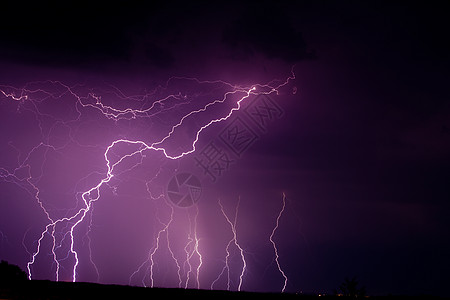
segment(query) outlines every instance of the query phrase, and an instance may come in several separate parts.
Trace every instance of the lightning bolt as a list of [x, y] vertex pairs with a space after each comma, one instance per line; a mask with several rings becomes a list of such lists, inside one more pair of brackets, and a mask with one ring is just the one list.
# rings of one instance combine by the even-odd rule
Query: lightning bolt
[[195, 273], [196, 287], [200, 289], [200, 279], [199, 281], [200, 270], [203, 263], [203, 257], [199, 249], [199, 240], [197, 232], [198, 205], [194, 205], [195, 211], [194, 217], [188, 217], [190, 223], [188, 237], [188, 241], [184, 249], [186, 257], [185, 264], [187, 266], [188, 270], [186, 274], [185, 288], [188, 288], [190, 279], [190, 274], [193, 273], [193, 265], [192, 261], [195, 255], [198, 260], [197, 267]]
[[[170, 208], [170, 217], [168, 222], [164, 223], [157, 217], [158, 220], [162, 227], [156, 235], [155, 244], [149, 252], [147, 259], [132, 273], [129, 279], [129, 283], [131, 284], [133, 278], [148, 264], [147, 273], [143, 278], [148, 277], [150, 281], [150, 287], [154, 287], [155, 276], [154, 267], [156, 264], [154, 257], [157, 251], [161, 250], [160, 245], [160, 240], [163, 235], [165, 236], [167, 243], [167, 251], [169, 252], [171, 259], [175, 262], [178, 279], [178, 288], [188, 288], [192, 281], [195, 281], [195, 287], [200, 289], [200, 272], [203, 262], [203, 257], [200, 250], [200, 239], [198, 236], [198, 220], [197, 220], [199, 211], [197, 205], [195, 205], [185, 211], [189, 224], [188, 230], [186, 234], [186, 238], [187, 242], [183, 248], [185, 257], [183, 262], [184, 270], [183, 275], [180, 261], [183, 259], [177, 258], [171, 246], [169, 233], [172, 226], [175, 211], [173, 206], [166, 201], [163, 194], [162, 194], [157, 197], [150, 196], [154, 200], [163, 199], [166, 206]], [[151, 194], [149, 185], [150, 181], [147, 186], [150, 195]], [[147, 286], [144, 280], [142, 282], [144, 286]]]
[[[154, 287], [154, 282], [153, 273], [154, 263], [155, 263], [153, 258], [156, 252], [158, 251], [159, 247], [160, 238], [162, 233], [166, 233], [167, 241], [168, 239], [168, 229], [170, 225], [173, 220], [173, 207], [172, 209], [169, 222], [168, 221], [165, 225], [162, 221], [158, 220], [164, 226], [158, 233], [156, 239], [156, 244], [152, 252], [151, 253], [149, 258], [151, 263], [150, 268], [150, 277], [151, 283], [150, 287]], [[170, 250], [170, 245], [169, 248]]]
[[237, 289], [239, 291], [241, 291], [243, 280], [244, 275], [246, 271], [247, 264], [245, 258], [243, 249], [240, 245], [238, 241], [237, 236], [236, 226], [239, 208], [240, 200], [240, 196], [235, 209], [235, 213], [233, 223], [230, 219], [226, 213], [219, 198], [218, 202], [222, 214], [230, 226], [233, 237], [228, 241], [226, 248], [226, 253], [225, 264], [222, 271], [219, 275], [212, 283], [210, 288], [213, 289], [214, 284], [218, 281], [223, 274], [226, 269], [227, 273], [227, 290], [230, 290], [230, 268], [229, 266], [230, 252], [229, 250], [232, 243], [236, 246], [239, 251], [241, 258], [242, 263], [242, 267], [241, 272], [239, 276], [239, 283]]
[[284, 284], [282, 288], [281, 292], [284, 292], [286, 288], [288, 279], [281, 267], [279, 261], [279, 256], [277, 247], [275, 242], [273, 239], [275, 233], [279, 226], [279, 222], [282, 215], [285, 209], [286, 201], [286, 197], [284, 191], [282, 201], [283, 204], [281, 209], [276, 219], [276, 224], [272, 231], [270, 236], [269, 239], [273, 246], [274, 251], [275, 255], [275, 261], [277, 265], [279, 271], [283, 277], [284, 279]]
[[[30, 150], [25, 157], [13, 171], [9, 171], [5, 168], [0, 168], [0, 179], [13, 183], [25, 190], [33, 197], [48, 221], [36, 242], [36, 250], [31, 253], [27, 266], [28, 277], [32, 280], [32, 267], [40, 253], [44, 238], [49, 235], [51, 239], [51, 257], [56, 266], [55, 279], [60, 280], [61, 261], [72, 257], [71, 278], [74, 283], [78, 278], [77, 270], [80, 264], [80, 256], [77, 250], [76, 235], [78, 227], [89, 218], [87, 233], [89, 253], [91, 254], [89, 233], [91, 229], [94, 203], [100, 199], [102, 187], [109, 187], [112, 179], [139, 166], [146, 156], [145, 152], [161, 153], [166, 160], [177, 160], [194, 152], [201, 133], [207, 128], [215, 124], [229, 119], [233, 113], [241, 108], [241, 103], [251, 96], [276, 93], [296, 77], [291, 68], [291, 75], [284, 81], [277, 84], [275, 80], [266, 84], [256, 84], [249, 86], [233, 85], [223, 81], [201, 81], [195, 78], [171, 77], [164, 86], [159, 87], [149, 94], [127, 97], [116, 87], [113, 92], [117, 97], [140, 102], [141, 108], [127, 108], [123, 109], [104, 104], [103, 99], [92, 90], [82, 95], [77, 92], [83, 85], [69, 86], [58, 81], [32, 82], [19, 89], [8, 86], [0, 86], [0, 95], [17, 102], [24, 107], [28, 103], [25, 109], [35, 114], [38, 126], [45, 141], [41, 142]], [[83, 192], [78, 194], [82, 207], [67, 212], [66, 216], [54, 218], [41, 199], [38, 184], [43, 173], [42, 169], [49, 151], [57, 152], [67, 147], [69, 141], [60, 147], [52, 146], [49, 142], [50, 133], [56, 125], [68, 126], [82, 118], [82, 109], [91, 109], [98, 112], [107, 119], [115, 121], [155, 117], [162, 113], [181, 106], [187, 102], [187, 96], [181, 93], [171, 94], [153, 102], [151, 106], [143, 108], [150, 98], [166, 88], [173, 80], [187, 80], [202, 84], [220, 84], [230, 89], [223, 96], [183, 115], [176, 124], [171, 127], [167, 134], [158, 140], [151, 143], [140, 140], [122, 138], [112, 141], [106, 148], [103, 154], [106, 171], [101, 179]], [[238, 100], [223, 116], [207, 121], [195, 131], [194, 137], [188, 148], [175, 154], [170, 154], [165, 144], [186, 121], [206, 111], [216, 104], [223, 103], [232, 96], [238, 96]], [[191, 263], [194, 255], [198, 261], [195, 270], [196, 288], [200, 287], [200, 272], [203, 262], [203, 257], [200, 250], [200, 242], [197, 232], [197, 223], [198, 209], [196, 205], [196, 211], [185, 248], [186, 257], [185, 264], [189, 266], [184, 287], [188, 287], [190, 276], [194, 269]], [[61, 100], [69, 95], [75, 99], [75, 115], [69, 120], [58, 119], [40, 110], [39, 105], [48, 100]], [[166, 234], [167, 243], [170, 250], [169, 229], [174, 214], [172, 209], [171, 219], [165, 223], [159, 220], [162, 228], [156, 236], [156, 243], [149, 256], [150, 268], [150, 282], [153, 287], [153, 258], [158, 249], [161, 235]], [[244, 252], [237, 241], [236, 227], [237, 211], [233, 223], [227, 216], [219, 202], [225, 218], [231, 227], [233, 234], [232, 242], [240, 250], [243, 266], [239, 279], [238, 291], [241, 289], [246, 266]], [[41, 149], [45, 149], [40, 172], [37, 176], [32, 174], [31, 156]], [[277, 266], [285, 279], [284, 291], [287, 279], [279, 265], [276, 246], [272, 239], [278, 226], [278, 222], [284, 209], [284, 205], [277, 219], [277, 223], [270, 238], [275, 250]], [[67, 257], [59, 258], [57, 252], [67, 238], [69, 242], [69, 251]], [[119, 154], [114, 151], [124, 145], [134, 146], [135, 150], [130, 151], [125, 154]], [[181, 286], [181, 267], [173, 252], [169, 250], [177, 266], [180, 285]], [[56, 235], [56, 229], [62, 225], [65, 232], [59, 240]], [[42, 118], [52, 119], [54, 125], [47, 128]], [[70, 142], [86, 147], [92, 147], [92, 145], [80, 145], [71, 135]], [[98, 279], [99, 273], [90, 254], [90, 263], [94, 266]], [[26, 170], [26, 177], [18, 175], [21, 170]], [[47, 86], [48, 89], [34, 87], [39, 85]], [[87, 175], [85, 179], [89, 178], [95, 172]], [[170, 105], [171, 100], [179, 101]], [[137, 157], [138, 161], [132, 161]], [[127, 163], [132, 165], [125, 167]]]
[[[155, 262], [154, 257], [157, 251], [160, 250], [160, 240], [162, 235], [164, 234], [167, 242], [167, 249], [175, 263], [177, 267], [177, 273], [179, 281], [179, 286], [180, 288], [182, 283], [181, 274], [181, 268], [178, 260], [175, 256], [170, 244], [169, 230], [172, 223], [174, 219], [174, 208], [165, 201], [164, 202], [170, 210], [169, 220], [166, 222], [161, 221], [161, 220], [156, 213], [156, 218], [161, 226], [162, 226], [156, 235], [155, 244], [149, 252], [146, 260], [139, 266], [137, 270], [132, 273], [129, 279], [129, 284], [131, 285], [132, 280], [135, 275], [137, 275], [146, 264], [149, 264], [148, 271], [148, 275], [150, 282], [150, 287], [154, 287], [154, 270]], [[153, 181], [151, 180], [146, 183], [147, 191], [149, 194], [151, 199], [154, 201], [164, 198], [164, 194], [161, 194], [156, 197], [153, 196], [151, 191], [150, 184]], [[153, 179], [156, 178], [161, 170], [160, 169]], [[144, 286], [147, 286], [144, 280], [142, 282]]]
[[[85, 236], [87, 240], [89, 261], [94, 268], [96, 275], [96, 282], [99, 282], [100, 280], [100, 275], [99, 270], [93, 259], [92, 254], [91, 242], [90, 233], [92, 228], [92, 224], [94, 208], [93, 206], [91, 209], [89, 221], [88, 229]], [[55, 253], [54, 249], [53, 251], [52, 249], [52, 253]], [[58, 268], [59, 270], [59, 266], [58, 264]], [[55, 280], [58, 281], [58, 280], [59, 279]]]

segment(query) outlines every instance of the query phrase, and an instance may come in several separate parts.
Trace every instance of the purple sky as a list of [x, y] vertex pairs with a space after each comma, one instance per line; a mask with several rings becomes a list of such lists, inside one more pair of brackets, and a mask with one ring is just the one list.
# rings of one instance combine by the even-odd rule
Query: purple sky
[[[231, 222], [239, 201], [236, 225], [237, 238], [247, 263], [241, 290], [279, 292], [285, 280], [277, 268], [274, 250], [269, 239], [286, 194], [286, 207], [273, 238], [278, 247], [279, 263], [288, 278], [286, 292], [331, 293], [347, 277], [356, 276], [370, 294], [423, 294], [447, 295], [450, 263], [448, 184], [450, 164], [449, 45], [445, 38], [450, 25], [442, 3], [425, 6], [401, 3], [379, 2], [374, 3], [301, 1], [296, 3], [267, 1], [181, 4], [171, 1], [144, 5], [135, 0], [106, 5], [75, 1], [63, 4], [52, 0], [30, 6], [7, 0], [0, 22], [0, 252], [0, 259], [19, 265], [24, 271], [38, 248], [37, 241], [50, 222], [43, 209], [54, 219], [72, 218], [48, 229], [32, 267], [32, 279], [72, 280], [75, 260], [70, 250], [70, 230], [81, 217], [75, 214], [85, 206], [81, 196], [107, 176], [105, 150], [117, 139], [152, 143], [163, 139], [183, 117], [215, 100], [226, 99], [185, 120], [162, 145], [170, 157], [189, 151], [199, 129], [211, 120], [225, 116], [254, 84], [284, 85], [266, 98], [252, 95], [227, 119], [200, 132], [195, 152], [174, 161], [151, 149], [124, 159], [141, 145], [120, 142], [107, 153], [111, 164], [123, 159], [114, 170], [114, 177], [90, 195], [98, 199], [74, 231], [74, 248], [78, 255], [77, 280], [150, 286], [153, 272], [154, 286], [179, 287], [176, 261], [182, 264], [189, 238], [198, 238], [203, 261], [199, 274], [199, 288], [209, 289], [224, 267], [227, 243], [234, 237], [220, 209], [219, 198]], [[202, 191], [195, 205], [183, 209], [171, 204], [169, 181], [177, 174], [192, 174], [200, 180]], [[198, 163], [212, 145], [220, 149], [222, 173], [207, 174]], [[230, 289], [237, 290], [242, 266], [239, 248], [232, 245], [230, 249]], [[160, 238], [153, 265], [146, 261], [156, 245], [158, 233], [169, 220], [173, 209], [173, 221]], [[227, 144], [227, 134], [246, 129], [236, 149]], [[125, 113], [114, 119], [111, 115], [128, 108], [143, 111], [155, 105], [148, 113]], [[257, 113], [265, 108], [274, 113], [260, 125]], [[227, 289], [226, 271], [212, 288]], [[193, 269], [187, 287], [198, 287]], [[187, 279], [187, 266], [181, 265], [182, 287]], [[198, 265], [198, 256], [193, 255], [191, 262], [195, 269]], [[167, 249], [167, 231], [174, 258]], [[269, 91], [260, 86], [254, 94]], [[52, 231], [56, 242], [52, 255]]]

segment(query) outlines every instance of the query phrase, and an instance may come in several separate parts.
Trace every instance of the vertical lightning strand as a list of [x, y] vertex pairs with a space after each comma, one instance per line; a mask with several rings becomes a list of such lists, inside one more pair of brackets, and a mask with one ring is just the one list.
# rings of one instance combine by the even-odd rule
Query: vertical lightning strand
[[56, 225], [54, 225], [52, 229], [51, 235], [52, 237], [52, 250], [51, 250], [53, 257], [53, 259], [56, 263], [56, 272], [55, 270], [56, 276], [56, 281], [59, 281], [59, 274], [60, 264], [57, 258], [56, 251], [55, 253], [56, 246], [56, 242], [55, 233]]
[[233, 241], [233, 239], [230, 239], [225, 249], [226, 253], [225, 261], [222, 270], [217, 277], [211, 284], [210, 289], [213, 290], [216, 283], [222, 276], [225, 271], [226, 269], [227, 271], [227, 290], [230, 290], [230, 271], [228, 262], [229, 260], [230, 254], [229, 250], [230, 246]]
[[[159, 247], [160, 238], [162, 233], [166, 233], [167, 240], [168, 242], [168, 236], [167, 232], [169, 227], [173, 220], [173, 209], [172, 207], [169, 223], [168, 221], [165, 225], [158, 217], [159, 222], [165, 226], [158, 232], [156, 240], [156, 244], [153, 250], [150, 255], [150, 263], [151, 261], [150, 270], [150, 275], [151, 287], [154, 287], [154, 277], [153, 275], [154, 261], [153, 257], [157, 251], [158, 251]], [[172, 251], [170, 251], [170, 246], [168, 246], [169, 250], [172, 254], [173, 255]]]
[[[182, 283], [181, 274], [181, 268], [179, 263], [170, 245], [169, 230], [174, 218], [174, 208], [170, 205], [166, 203], [166, 204], [170, 209], [170, 216], [169, 220], [166, 224], [157, 217], [159, 223], [163, 226], [158, 232], [156, 236], [155, 244], [149, 252], [147, 259], [139, 266], [137, 270], [132, 273], [129, 279], [129, 284], [131, 284], [132, 278], [143, 268], [146, 263], [150, 264], [148, 269], [149, 273], [148, 275], [150, 279], [150, 286], [154, 288], [154, 274], [153, 270], [155, 265], [154, 256], [159, 249], [160, 239], [162, 234], [165, 233], [167, 246], [167, 249], [175, 263], [177, 267], [177, 271], [179, 282], [179, 286], [180, 288]], [[146, 185], [151, 199], [156, 200], [163, 197], [163, 195], [159, 195], [157, 198], [153, 197], [150, 191], [149, 186], [149, 182], [147, 182]], [[143, 280], [143, 285], [146, 286], [145, 282]]]
[[175, 263], [177, 267], [178, 283], [179, 281], [178, 288], [181, 288], [182, 283], [181, 272], [181, 268], [178, 260], [175, 256], [174, 252], [173, 252], [171, 247], [170, 244], [169, 232], [169, 228], [168, 226], [166, 233], [167, 244], [167, 248], [171, 255], [171, 256]]
[[229, 248], [230, 244], [233, 242], [235, 246], [239, 249], [242, 262], [243, 266], [242, 267], [241, 273], [239, 277], [239, 284], [237, 290], [241, 291], [243, 281], [243, 277], [246, 271], [246, 266], [247, 266], [244, 254], [244, 250], [240, 245], [237, 239], [237, 235], [236, 226], [239, 208], [240, 200], [240, 196], [235, 210], [235, 215], [232, 223], [230, 219], [225, 212], [224, 208], [219, 198], [218, 202], [222, 213], [224, 217], [230, 226], [233, 234], [232, 238], [227, 245], [226, 250], [227, 253], [225, 262], [225, 266], [218, 278], [211, 284], [211, 289], [214, 284], [220, 277], [223, 273], [226, 268], [228, 276], [227, 289], [230, 290], [230, 269], [228, 264], [230, 255]]
[[[190, 216], [188, 212], [188, 216], [190, 223], [188, 237], [188, 241], [184, 249], [186, 256], [185, 265], [189, 266], [186, 275], [185, 289], [187, 288], [190, 280], [190, 275], [192, 272], [192, 266], [191, 261], [195, 254], [198, 258], [198, 264], [196, 270], [195, 277], [197, 288], [200, 288], [200, 283], [199, 276], [201, 267], [203, 263], [203, 257], [199, 249], [199, 240], [197, 232], [197, 220], [199, 211], [197, 205], [195, 205], [195, 213], [193, 223]], [[191, 244], [193, 244], [191, 252], [189, 249]]]
[[194, 220], [194, 241], [195, 239], [194, 249], [199, 261], [198, 264], [196, 271], [196, 275], [197, 289], [201, 288], [200, 287], [199, 274], [200, 276], [200, 270], [203, 263], [203, 258], [200, 251], [199, 250], [199, 240], [197, 231], [197, 227], [198, 221], [197, 222], [199, 212], [198, 207], [199, 206], [195, 205], [196, 209], [196, 212]]
[[233, 227], [233, 233], [235, 245], [237, 246], [240, 252], [241, 257], [243, 265], [241, 273], [239, 277], [239, 281], [238, 290], [239, 292], [241, 289], [242, 284], [243, 280], [243, 277], [246, 270], [246, 260], [245, 260], [243, 248], [240, 246], [237, 240], [236, 225], [239, 207], [240, 201], [240, 196], [239, 199], [235, 212], [235, 215]]
[[88, 230], [85, 236], [87, 240], [88, 252], [89, 260], [93, 267], [95, 271], [96, 275], [96, 282], [98, 283], [100, 279], [100, 274], [98, 268], [93, 259], [92, 254], [91, 240], [90, 233], [92, 228], [93, 222], [93, 216], [94, 208], [93, 206], [90, 212]]
[[[170, 220], [168, 224], [167, 223], [166, 235], [167, 249], [176, 265], [177, 269], [178, 283], [178, 288], [181, 288], [182, 284], [182, 282], [181, 269], [180, 264], [173, 251], [170, 243], [170, 239], [169, 232], [170, 226], [174, 218], [174, 208], [173, 206], [168, 204], [166, 198], [164, 202], [170, 209]], [[154, 179], [158, 176], [161, 171], [161, 168], [157, 173], [152, 180], [146, 182], [147, 191], [150, 196], [151, 199], [155, 200], [159, 199], [164, 198], [164, 194], [161, 193], [159, 196], [155, 197], [153, 196], [149, 185], [152, 181]]]
[[188, 269], [186, 273], [186, 279], [184, 288], [187, 289], [188, 287], [189, 282], [190, 278], [190, 274], [192, 271], [192, 266], [190, 262], [191, 256], [192, 256], [189, 252], [189, 246], [193, 241], [193, 239], [191, 237], [191, 233], [190, 231], [187, 238], [188, 240], [184, 248], [185, 256], [186, 258], [183, 265], [183, 270], [185, 270], [187, 264]]
[[[33, 253], [32, 257], [31, 255], [31, 260], [27, 263], [28, 279], [31, 280], [31, 265], [34, 264], [35, 261], [40, 251], [40, 247], [43, 239], [44, 239], [46, 233], [48, 233], [50, 227], [54, 227], [55, 225], [56, 224], [52, 223], [46, 226], [44, 231], [42, 232], [40, 237], [37, 242], [37, 251]], [[56, 278], [58, 279], [58, 274], [55, 275], [57, 276]], [[56, 255], [53, 255], [54, 259]]]
[[286, 197], [284, 191], [283, 193], [283, 199], [282, 197], [283, 204], [281, 209], [278, 215], [276, 220], [276, 224], [272, 231], [271, 235], [270, 235], [269, 239], [273, 246], [275, 255], [275, 261], [277, 265], [279, 271], [282, 275], [284, 279], [284, 284], [282, 289], [281, 292], [284, 292], [287, 284], [288, 279], [281, 267], [279, 262], [279, 258], [278, 249], [277, 250], [276, 244], [273, 239], [275, 233], [278, 228], [279, 224], [279, 221], [284, 211], [286, 203]]

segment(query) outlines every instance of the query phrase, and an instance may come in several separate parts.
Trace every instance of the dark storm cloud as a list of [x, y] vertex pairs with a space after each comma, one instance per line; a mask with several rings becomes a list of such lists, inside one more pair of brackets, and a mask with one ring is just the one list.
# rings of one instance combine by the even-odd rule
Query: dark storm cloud
[[[32, 2], [8, 1], [2, 5], [2, 17], [0, 21], [0, 53], [3, 60], [60, 67], [87, 66], [95, 66], [117, 62], [126, 62], [132, 59], [135, 45], [135, 39], [138, 38], [148, 30], [148, 19], [160, 10], [163, 4], [155, 2], [145, 4], [129, 1], [116, 1], [105, 6], [102, 2], [74, 1], [46, 1]], [[171, 62], [171, 56], [169, 51], [148, 41], [145, 48], [148, 63], [163, 67]]]
[[148, 43], [145, 47], [145, 56], [150, 63], [158, 67], [168, 67], [172, 65], [174, 61], [174, 58], [171, 52], [152, 43]]
[[244, 59], [254, 54], [254, 52], [260, 52], [270, 58], [278, 58], [290, 63], [301, 60], [315, 58], [315, 53], [307, 48], [308, 46], [301, 33], [297, 29], [293, 27], [288, 18], [280, 8], [274, 3], [262, 2], [248, 7], [242, 13], [224, 32], [223, 37], [224, 41], [233, 47], [233, 57]]
[[176, 1], [157, 2], [117, 1], [107, 5], [85, 1], [68, 1], [63, 3], [55, 1], [46, 1], [26, 3], [7, 1], [2, 8], [2, 17], [0, 21], [0, 54], [3, 61], [67, 68], [95, 68], [118, 63], [123, 64], [164, 68], [173, 67], [176, 61], [181, 61], [216, 42], [213, 36], [223, 36], [225, 52], [231, 51], [233, 58], [246, 59], [256, 53], [260, 53], [269, 58], [277, 58], [289, 63], [314, 57], [300, 31], [292, 25], [282, 5], [271, 3], [234, 2], [217, 6], [201, 1], [183, 3]]

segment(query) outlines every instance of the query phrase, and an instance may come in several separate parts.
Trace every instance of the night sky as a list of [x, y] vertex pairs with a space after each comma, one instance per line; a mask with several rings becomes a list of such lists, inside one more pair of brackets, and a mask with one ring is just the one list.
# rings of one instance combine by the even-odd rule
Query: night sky
[[[439, 1], [416, 4], [405, 1], [273, 1], [173, 2], [114, 1], [107, 4], [88, 1], [4, 1], [0, 12], [0, 259], [16, 264], [36, 279], [72, 281], [76, 257], [80, 260], [76, 268], [76, 281], [139, 285], [152, 286], [280, 292], [285, 280], [276, 263], [288, 278], [285, 292], [332, 293], [347, 278], [356, 277], [369, 295], [404, 294], [449, 295], [450, 263], [450, 183], [450, 55], [448, 6]], [[166, 152], [143, 148], [156, 142]], [[229, 248], [229, 273], [225, 268], [227, 243]], [[190, 273], [185, 251], [192, 254]], [[232, 223], [236, 231], [237, 246], [233, 242]], [[224, 119], [201, 129], [212, 120]], [[230, 222], [222, 215], [220, 203]]]

